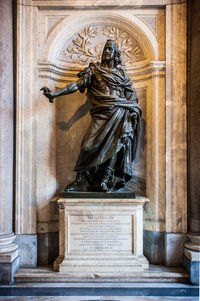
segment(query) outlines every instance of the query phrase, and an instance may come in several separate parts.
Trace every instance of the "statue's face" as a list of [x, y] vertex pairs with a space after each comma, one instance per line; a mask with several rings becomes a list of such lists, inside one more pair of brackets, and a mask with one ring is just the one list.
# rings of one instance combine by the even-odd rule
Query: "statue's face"
[[112, 60], [114, 59], [115, 51], [114, 43], [111, 41], [107, 41], [109, 42], [105, 42], [107, 43], [105, 44], [102, 57], [103, 57], [103, 60], [108, 60], [106, 61]]

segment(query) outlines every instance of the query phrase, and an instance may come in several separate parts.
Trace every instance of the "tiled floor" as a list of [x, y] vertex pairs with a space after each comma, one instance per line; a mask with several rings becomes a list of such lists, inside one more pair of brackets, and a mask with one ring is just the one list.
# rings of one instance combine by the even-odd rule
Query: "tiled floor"
[[103, 296], [94, 296], [96, 297], [88, 296], [80, 297], [72, 296], [66, 297], [68, 296], [41, 297], [35, 297], [37, 296], [31, 297], [26, 296], [24, 297], [18, 297], [14, 296], [16, 297], [0, 297], [0, 300], [5, 301], [14, 301], [12, 300], [19, 301], [69, 301], [199, 301], [199, 297], [145, 297], [139, 296], [133, 297], [121, 296], [120, 298], [115, 296], [111, 297]]
[[13, 285], [4, 285], [0, 286], [0, 301], [7, 301], [11, 300], [20, 301], [43, 301], [47, 300], [54, 301], [138, 301], [178, 301], [199, 301], [198, 297], [199, 293], [199, 288], [188, 284], [174, 283], [100, 283], [93, 283], [21, 283]]
[[11, 300], [20, 301], [84, 301], [199, 301], [199, 287], [187, 284], [189, 280], [186, 272], [180, 268], [171, 268], [155, 266], [151, 266], [148, 271], [141, 273], [135, 273], [132, 278], [121, 281], [115, 279], [111, 282], [110, 277], [106, 280], [96, 281], [90, 278], [86, 281], [74, 280], [65, 274], [54, 272], [51, 267], [40, 267], [33, 269], [20, 269], [15, 275], [15, 285], [0, 285], [0, 301], [7, 301]]

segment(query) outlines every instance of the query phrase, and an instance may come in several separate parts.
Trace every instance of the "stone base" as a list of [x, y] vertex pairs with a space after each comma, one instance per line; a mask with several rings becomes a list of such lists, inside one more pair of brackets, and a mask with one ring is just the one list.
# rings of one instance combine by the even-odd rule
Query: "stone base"
[[199, 261], [200, 263], [200, 253], [196, 251], [188, 250], [190, 249], [185, 248], [184, 251], [184, 265], [189, 274], [190, 279], [190, 283], [194, 285], [199, 285], [199, 280], [200, 282], [199, 276], [199, 272], [200, 266]]
[[165, 236], [165, 265], [168, 266], [182, 266], [183, 264], [183, 260], [184, 244], [187, 240], [187, 235], [182, 233], [166, 233]]
[[165, 254], [165, 232], [152, 231], [144, 230], [144, 254], [147, 258], [151, 264], [164, 264]]
[[130, 191], [126, 191], [108, 192], [95, 192], [83, 191], [65, 192], [65, 191], [61, 193], [61, 197], [67, 199], [81, 198], [86, 199], [90, 198], [95, 199], [134, 199], [136, 196], [135, 192]]
[[144, 254], [147, 258], [151, 264], [163, 264], [167, 266], [182, 266], [183, 264], [183, 256], [184, 244], [187, 239], [186, 234], [176, 233], [167, 233], [163, 232], [153, 231], [144, 230]]
[[102, 278], [125, 278], [134, 277], [134, 273], [142, 271], [149, 268], [149, 264], [147, 260], [144, 256], [126, 256], [122, 261], [120, 256], [115, 255], [113, 259], [108, 258], [107, 260], [103, 255], [101, 259], [100, 256], [96, 255], [92, 260], [89, 255], [86, 259], [69, 258], [63, 259], [58, 257], [54, 263], [54, 270], [63, 273], [67, 273], [69, 277], [86, 279], [91, 278], [95, 279]]
[[58, 256], [59, 254], [59, 236], [58, 232], [51, 232], [49, 233], [38, 233], [38, 265], [45, 265], [52, 264]]
[[37, 265], [37, 235], [17, 234], [19, 235], [16, 235], [15, 241], [18, 245], [19, 249], [18, 248], [19, 256], [19, 266], [22, 267], [36, 267]]
[[129, 199], [88, 199], [78, 198], [76, 199], [60, 199], [57, 201], [59, 205], [59, 256], [54, 263], [54, 270], [76, 277], [87, 278], [89, 276], [95, 279], [102, 277], [128, 277], [135, 271], [141, 271], [149, 267], [148, 261], [143, 255], [143, 204], [149, 200], [145, 198]]
[[3, 284], [12, 284], [14, 281], [14, 275], [17, 270], [18, 270], [19, 266], [19, 257], [17, 257], [10, 263], [0, 263], [0, 283]]
[[10, 234], [0, 235], [0, 283], [4, 283], [11, 284], [13, 281], [13, 276], [19, 267], [18, 246], [14, 241], [15, 237], [14, 233], [8, 233]]

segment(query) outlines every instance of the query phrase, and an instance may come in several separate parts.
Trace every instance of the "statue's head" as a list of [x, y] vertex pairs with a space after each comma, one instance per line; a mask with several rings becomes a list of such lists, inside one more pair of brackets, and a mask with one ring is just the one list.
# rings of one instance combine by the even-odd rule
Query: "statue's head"
[[102, 62], [107, 61], [114, 60], [116, 66], [120, 64], [121, 64], [121, 52], [117, 44], [114, 40], [108, 39], [105, 44], [102, 55], [102, 59], [101, 57]]

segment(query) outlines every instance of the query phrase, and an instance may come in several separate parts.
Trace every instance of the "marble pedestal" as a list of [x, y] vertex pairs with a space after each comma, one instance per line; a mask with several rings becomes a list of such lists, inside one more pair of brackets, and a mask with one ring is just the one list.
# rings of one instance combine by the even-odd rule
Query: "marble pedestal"
[[13, 283], [14, 279], [13, 280], [14, 273], [18, 270], [19, 266], [18, 246], [14, 241], [15, 237], [14, 233], [8, 233], [10, 234], [0, 235], [0, 283], [10, 284]]
[[103, 199], [81, 198], [71, 199], [61, 198], [57, 201], [59, 205], [59, 256], [54, 263], [54, 270], [67, 274], [72, 278], [93, 278], [95, 279], [107, 277], [112, 278], [130, 277], [136, 271], [141, 271], [149, 267], [148, 261], [143, 255], [143, 206], [145, 202], [150, 200], [145, 198], [127, 199]]
[[194, 285], [199, 285], [200, 281], [200, 236], [197, 234], [199, 233], [189, 233], [188, 235], [189, 241], [185, 243], [184, 254], [184, 260], [183, 262], [186, 269], [189, 273], [190, 277], [190, 282]]

